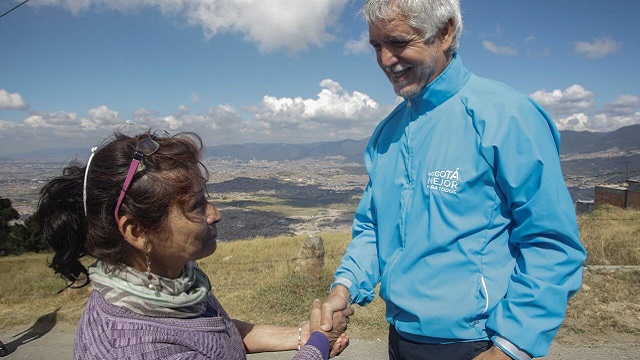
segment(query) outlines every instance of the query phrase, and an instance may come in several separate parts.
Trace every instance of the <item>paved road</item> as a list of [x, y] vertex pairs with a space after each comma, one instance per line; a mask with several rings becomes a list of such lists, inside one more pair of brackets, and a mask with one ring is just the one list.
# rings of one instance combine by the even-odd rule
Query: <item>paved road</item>
[[[58, 323], [46, 333], [41, 336], [30, 331], [28, 327], [5, 330], [0, 328], [0, 338], [13, 353], [2, 359], [54, 359], [58, 360], [72, 359], [73, 339], [75, 332], [75, 327], [62, 323]], [[554, 360], [640, 360], [640, 344], [610, 345], [572, 346], [554, 343], [550, 350], [549, 355], [543, 359]], [[386, 342], [370, 341], [352, 339], [349, 347], [336, 360], [383, 360], [388, 359]], [[294, 351], [248, 355], [248, 360], [288, 360], [293, 357]]]

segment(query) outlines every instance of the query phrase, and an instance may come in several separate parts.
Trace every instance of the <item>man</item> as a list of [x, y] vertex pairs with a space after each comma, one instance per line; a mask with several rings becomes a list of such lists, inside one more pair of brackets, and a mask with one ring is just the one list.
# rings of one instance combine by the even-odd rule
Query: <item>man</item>
[[330, 314], [354, 303], [365, 305], [373, 299], [375, 286], [380, 283], [379, 293], [386, 303], [386, 317], [390, 324], [389, 355], [391, 359], [524, 359], [545, 355], [565, 315], [567, 301], [579, 288], [586, 254], [579, 238], [573, 205], [563, 180], [559, 160], [559, 134], [552, 121], [536, 103], [503, 84], [475, 76], [464, 67], [457, 51], [462, 24], [459, 0], [368, 0], [362, 10], [369, 25], [370, 44], [374, 47], [379, 65], [403, 101], [375, 130], [366, 150], [365, 163], [369, 180], [354, 218], [352, 240], [335, 275], [335, 281], [323, 306], [323, 327], [331, 328]]

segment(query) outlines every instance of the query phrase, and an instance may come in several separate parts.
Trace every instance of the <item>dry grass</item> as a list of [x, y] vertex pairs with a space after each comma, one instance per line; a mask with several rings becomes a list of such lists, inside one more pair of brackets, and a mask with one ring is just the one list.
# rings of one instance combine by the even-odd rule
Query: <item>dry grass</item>
[[640, 210], [632, 209], [622, 209], [610, 206], [602, 206], [591, 213], [580, 216], [578, 220], [582, 242], [588, 251], [587, 265], [640, 265]]
[[[211, 256], [198, 262], [210, 278], [215, 294], [232, 317], [251, 322], [297, 326], [301, 320], [307, 319], [310, 305], [315, 298], [324, 299], [333, 278], [333, 270], [337, 267], [350, 239], [348, 233], [322, 233], [325, 250], [325, 269], [319, 280], [312, 280], [293, 271], [293, 260], [306, 236], [282, 237], [225, 243], [219, 243], [217, 251]], [[57, 310], [57, 320], [73, 324], [78, 321], [87, 299], [90, 288], [68, 290], [59, 295], [55, 294], [65, 283], [46, 266], [51, 254], [29, 254], [0, 258], [0, 271], [3, 275], [3, 280], [0, 284], [0, 329], [32, 324], [41, 316]], [[351, 324], [354, 334], [373, 334], [368, 337], [382, 337], [387, 328], [384, 318], [384, 304], [378, 300], [369, 306], [359, 309]], [[85, 259], [85, 263], [90, 263], [92, 259]]]
[[582, 289], [570, 300], [565, 320], [558, 336], [558, 340], [575, 344], [604, 343], [608, 342], [619, 343], [631, 342], [636, 344], [640, 339], [640, 271], [597, 272], [588, 270], [584, 274]]
[[[307, 318], [308, 309], [313, 299], [325, 297], [335, 269], [350, 240], [348, 233], [323, 233], [325, 252], [325, 270], [319, 280], [310, 280], [294, 273], [292, 261], [305, 237], [284, 237], [220, 243], [215, 254], [198, 262], [210, 277], [214, 292], [231, 316], [246, 321], [297, 326], [300, 321]], [[572, 343], [602, 340], [604, 335], [617, 334], [611, 338], [620, 340], [622, 335], [638, 340], [640, 334], [640, 271], [606, 273], [585, 271], [583, 289], [570, 302], [566, 320], [560, 332], [559, 340]], [[46, 266], [51, 254], [28, 254], [17, 257], [11, 256], [0, 258], [0, 329], [33, 324], [40, 316], [58, 310], [56, 320], [73, 324], [77, 322], [86, 301], [89, 289], [69, 290], [60, 295], [54, 295], [65, 283]], [[588, 264], [640, 265], [640, 211], [603, 208], [579, 218], [582, 239], [589, 253]], [[374, 303], [358, 309], [350, 324], [351, 337], [363, 339], [385, 339], [388, 326], [384, 318], [384, 303], [377, 297]]]
[[[348, 233], [322, 233], [325, 252], [325, 268], [319, 280], [312, 280], [304, 276], [296, 274], [293, 269], [293, 261], [305, 237], [282, 237], [220, 244], [215, 254], [198, 263], [210, 276], [213, 284], [213, 291], [230, 315], [241, 320], [257, 323], [265, 323], [296, 326], [303, 320], [308, 318], [309, 307], [313, 300], [325, 298], [333, 278], [333, 270], [337, 267], [350, 239]], [[384, 304], [379, 300], [370, 306], [356, 310], [358, 314], [349, 325], [355, 333], [373, 333], [380, 334], [386, 331], [387, 325], [384, 319]]]
[[59, 309], [57, 313], [57, 320], [76, 324], [87, 300], [88, 288], [68, 291], [56, 296], [56, 292], [64, 286], [65, 282], [53, 274], [52, 270], [46, 265], [51, 256], [44, 254], [26, 254], [19, 256], [9, 256], [0, 258], [0, 273], [2, 277], [0, 284], [0, 328], [5, 329], [18, 325], [31, 324], [39, 317]]

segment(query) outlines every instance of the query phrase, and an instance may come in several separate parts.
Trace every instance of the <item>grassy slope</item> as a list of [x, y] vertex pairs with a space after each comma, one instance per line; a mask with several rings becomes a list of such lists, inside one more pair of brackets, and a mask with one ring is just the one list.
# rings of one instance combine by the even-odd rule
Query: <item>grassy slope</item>
[[[308, 308], [314, 298], [324, 299], [333, 274], [349, 241], [349, 233], [324, 233], [325, 259], [325, 270], [319, 280], [310, 280], [293, 272], [293, 260], [304, 237], [281, 237], [219, 244], [217, 253], [198, 262], [211, 279], [214, 292], [230, 315], [246, 321], [296, 326], [302, 320], [307, 318]], [[576, 339], [603, 341], [605, 334], [624, 334], [613, 339], [634, 341], [640, 338], [640, 271], [610, 273], [586, 271], [582, 290], [570, 301], [566, 320], [560, 332], [559, 339], [569, 342], [580, 342]], [[0, 328], [5, 329], [19, 325], [31, 325], [41, 316], [57, 310], [57, 321], [77, 323], [90, 289], [69, 290], [59, 295], [54, 294], [65, 284], [45, 265], [51, 254], [27, 254], [18, 257], [12, 256], [0, 258]], [[640, 211], [605, 208], [579, 218], [582, 239], [589, 252], [587, 264], [640, 265]], [[385, 340], [388, 325], [384, 319], [384, 304], [377, 298], [371, 305], [357, 309], [350, 325], [351, 336], [355, 338]]]

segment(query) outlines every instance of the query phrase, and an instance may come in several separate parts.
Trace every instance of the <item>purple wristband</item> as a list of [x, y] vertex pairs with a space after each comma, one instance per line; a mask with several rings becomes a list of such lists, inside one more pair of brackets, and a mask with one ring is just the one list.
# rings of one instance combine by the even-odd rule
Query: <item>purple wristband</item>
[[314, 331], [306, 342], [305, 346], [308, 345], [314, 346], [316, 348], [322, 353], [323, 359], [327, 360], [329, 358], [329, 354], [330, 344], [329, 340], [322, 332], [318, 331]]

